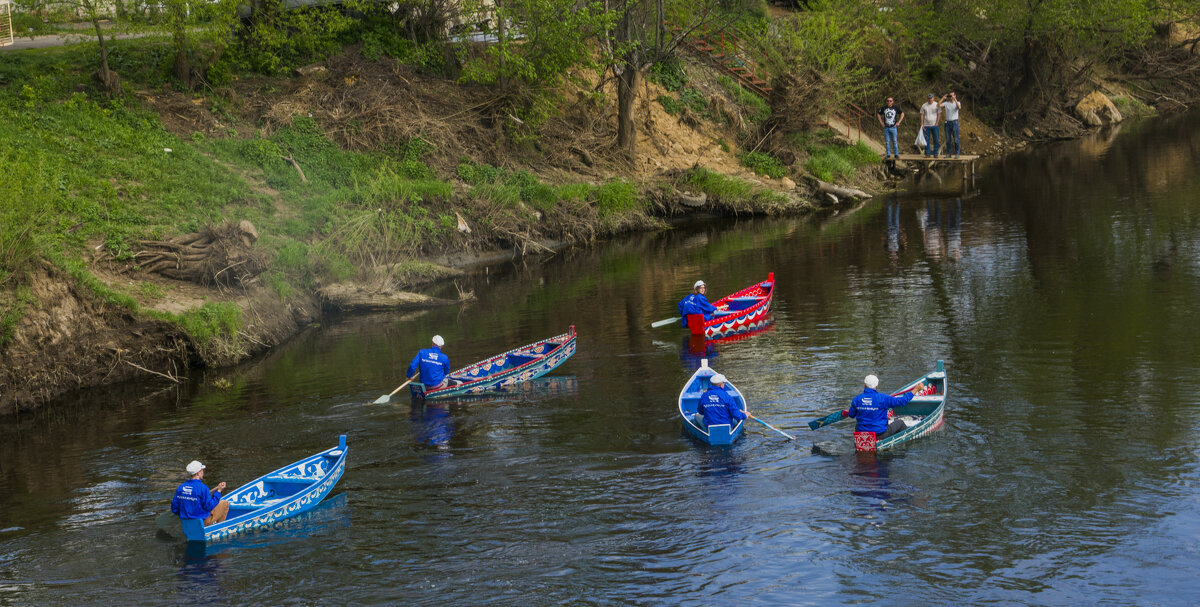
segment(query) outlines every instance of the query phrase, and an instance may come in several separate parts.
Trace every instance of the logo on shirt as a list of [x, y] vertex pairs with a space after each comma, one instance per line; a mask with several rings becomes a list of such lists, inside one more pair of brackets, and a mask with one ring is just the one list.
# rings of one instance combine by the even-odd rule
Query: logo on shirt
[[185, 486], [182, 488], [182, 492], [189, 495], [191, 494], [193, 490], [191, 486]]

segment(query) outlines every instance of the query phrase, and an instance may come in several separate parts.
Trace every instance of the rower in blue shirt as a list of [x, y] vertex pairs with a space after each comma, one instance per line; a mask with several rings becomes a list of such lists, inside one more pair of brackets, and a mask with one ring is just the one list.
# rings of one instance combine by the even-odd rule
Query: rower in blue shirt
[[432, 339], [432, 346], [419, 351], [410, 364], [407, 370], [407, 376], [410, 381], [419, 375], [426, 391], [443, 387], [446, 383], [446, 377], [451, 371], [449, 358], [446, 354], [442, 353], [441, 348], [445, 343], [443, 338], [439, 335], [435, 335]]
[[842, 411], [842, 417], [856, 417], [856, 432], [875, 432], [877, 442], [908, 428], [906, 424], [898, 418], [888, 424], [888, 409], [906, 406], [916, 394], [922, 392], [925, 387], [924, 382], [920, 383], [909, 392], [897, 397], [875, 391], [879, 381], [874, 374], [864, 377], [864, 391], [853, 398], [850, 408]]
[[220, 482], [212, 492], [203, 482], [205, 466], [198, 461], [191, 461], [185, 469], [191, 478], [178, 487], [171, 503], [171, 512], [181, 519], [202, 519], [205, 526], [222, 522], [226, 519], [229, 509], [229, 502], [221, 499], [221, 492], [226, 486], [226, 482]]
[[684, 328], [688, 326], [688, 315], [693, 314], [702, 314], [705, 320], [710, 320], [718, 308], [709, 303], [705, 296], [706, 286], [703, 280], [698, 280], [694, 285], [693, 292], [685, 296], [678, 304], [678, 308]]
[[697, 412], [692, 419], [705, 428], [712, 425], [727, 424], [733, 429], [736, 425], [735, 420], [745, 420], [748, 414], [739, 407], [733, 396], [725, 390], [726, 377], [718, 373], [710, 378], [710, 388], [703, 393], [698, 401]]

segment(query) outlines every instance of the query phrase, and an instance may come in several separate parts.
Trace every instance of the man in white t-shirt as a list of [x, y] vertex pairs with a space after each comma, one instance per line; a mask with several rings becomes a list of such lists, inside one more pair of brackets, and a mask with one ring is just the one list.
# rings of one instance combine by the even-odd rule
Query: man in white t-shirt
[[940, 107], [939, 102], [935, 101], [934, 94], [930, 93], [927, 97], [927, 102], [920, 107], [920, 111], [922, 120], [922, 126], [924, 133], [926, 142], [925, 153], [925, 157], [932, 157], [937, 155], [939, 150], [938, 120], [940, 113]]
[[958, 137], [958, 110], [962, 110], [962, 104], [954, 93], [954, 90], [949, 92], [950, 101], [946, 100], [947, 95], [942, 95], [941, 101], [942, 111], [946, 112], [946, 158], [949, 158], [952, 152], [955, 158], [962, 154], [962, 142]]

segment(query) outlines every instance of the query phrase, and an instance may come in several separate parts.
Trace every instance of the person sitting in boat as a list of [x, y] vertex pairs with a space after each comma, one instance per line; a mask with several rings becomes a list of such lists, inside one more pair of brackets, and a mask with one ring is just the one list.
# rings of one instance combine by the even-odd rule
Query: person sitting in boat
[[441, 335], [434, 335], [431, 347], [419, 351], [410, 364], [407, 370], [407, 377], [411, 382], [419, 374], [426, 391], [444, 387], [447, 383], [446, 378], [451, 371], [449, 357], [440, 350], [445, 342]]
[[924, 382], [919, 383], [913, 390], [897, 397], [875, 391], [879, 381], [874, 374], [864, 377], [864, 391], [853, 398], [850, 408], [842, 411], [842, 417], [853, 417], [857, 419], [855, 432], [875, 432], [877, 442], [904, 430], [907, 426], [902, 420], [896, 419], [888, 423], [888, 414], [890, 409], [906, 406], [916, 394], [923, 391], [925, 387]]
[[726, 377], [718, 373], [710, 378], [710, 387], [700, 397], [697, 407], [697, 412], [692, 419], [703, 428], [714, 425], [727, 424], [732, 427], [736, 426], [735, 420], [744, 420], [747, 416], [745, 411], [738, 407], [736, 400], [725, 390]]
[[211, 492], [203, 482], [205, 466], [198, 461], [192, 461], [185, 467], [190, 478], [178, 487], [171, 503], [171, 512], [181, 519], [202, 519], [205, 526], [222, 522], [226, 519], [229, 509], [229, 502], [221, 499], [221, 493], [227, 485], [221, 481]]
[[703, 280], [698, 280], [694, 285], [693, 292], [688, 294], [679, 302], [678, 307], [683, 326], [687, 328], [688, 316], [692, 314], [702, 314], [705, 320], [711, 319], [718, 308], [709, 303], [705, 296], [706, 286]]

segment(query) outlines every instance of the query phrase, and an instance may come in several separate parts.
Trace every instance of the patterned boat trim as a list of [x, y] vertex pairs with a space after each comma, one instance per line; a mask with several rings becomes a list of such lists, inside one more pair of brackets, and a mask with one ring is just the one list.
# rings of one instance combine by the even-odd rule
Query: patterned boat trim
[[[277, 524], [289, 518], [312, 509], [326, 497], [344, 473], [348, 448], [339, 445], [247, 483], [228, 496], [231, 506], [257, 501], [262, 495], [264, 480], [294, 480], [300, 482], [313, 482], [305, 490], [258, 510], [205, 528], [205, 541], [212, 541], [226, 538], [253, 530], [277, 528]], [[339, 448], [341, 452], [333, 466], [321, 476], [314, 477], [306, 474], [323, 468], [328, 465], [328, 455]]]
[[[447, 377], [480, 377], [476, 379], [422, 393], [423, 397], [428, 400], [480, 394], [535, 379], [559, 367], [575, 353], [577, 335], [573, 325], [567, 333], [514, 349], [453, 372]], [[536, 358], [521, 365], [496, 373], [492, 370], [502, 368], [510, 354], [536, 356]], [[414, 394], [421, 395], [424, 387], [414, 388]], [[557, 342], [557, 347], [550, 345]]]
[[710, 339], [725, 337], [740, 333], [758, 330], [768, 325], [773, 319], [770, 313], [775, 285], [774, 275], [772, 271], [766, 281], [760, 282], [713, 302], [713, 306], [719, 306], [730, 299], [757, 294], [765, 287], [768, 291], [763, 300], [741, 311], [735, 315], [728, 315], [714, 318], [705, 322], [705, 338]]

